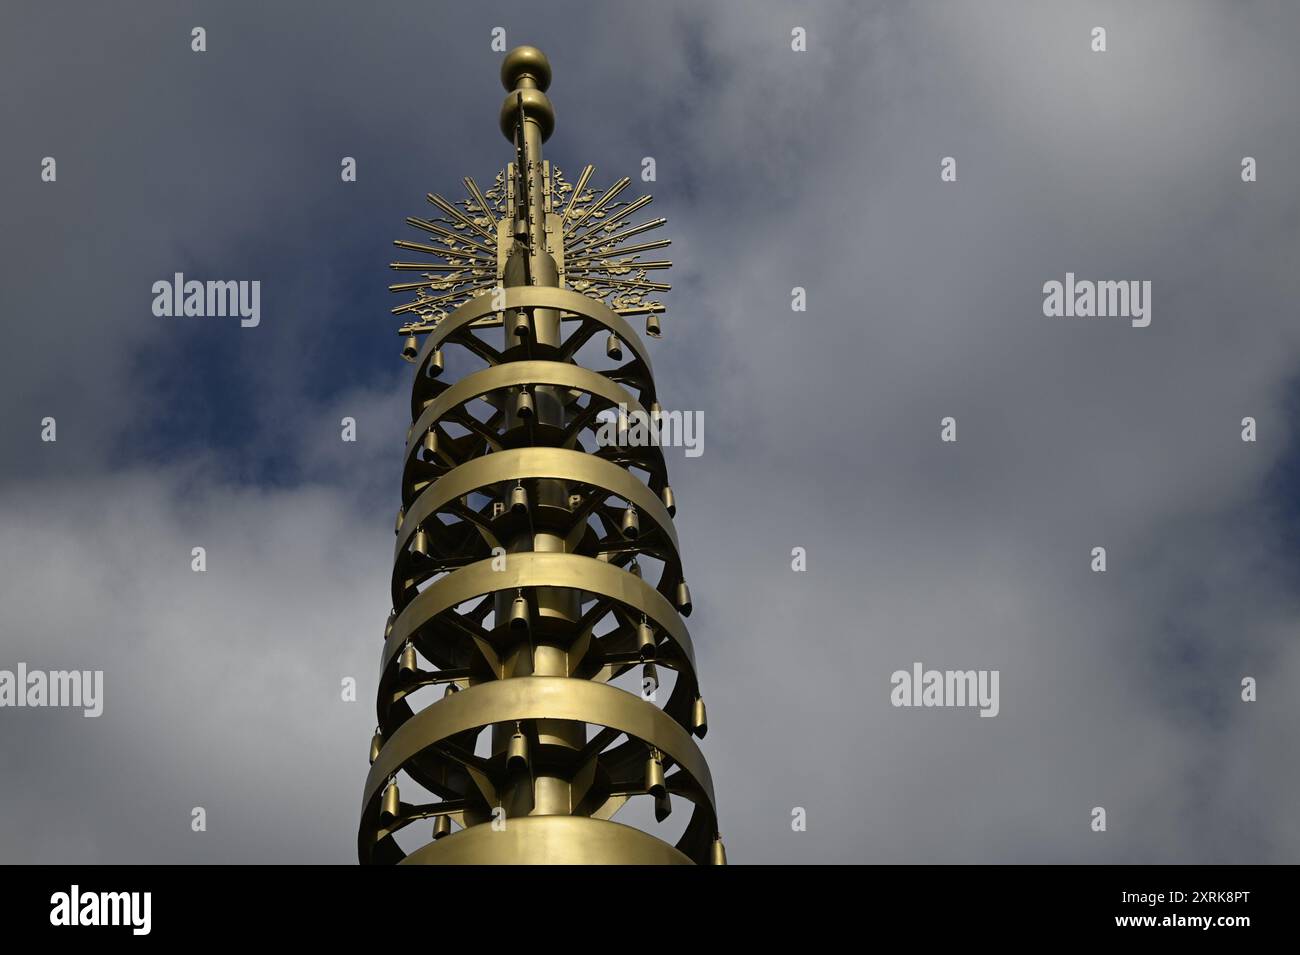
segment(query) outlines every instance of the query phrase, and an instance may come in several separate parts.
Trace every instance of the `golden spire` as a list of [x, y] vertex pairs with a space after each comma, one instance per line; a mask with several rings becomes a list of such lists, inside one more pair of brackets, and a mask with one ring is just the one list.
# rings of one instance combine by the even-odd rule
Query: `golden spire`
[[[664, 305], [646, 296], [669, 288], [645, 276], [670, 264], [640, 257], [668, 240], [623, 244], [665, 221], [628, 222], [651, 199], [621, 200], [628, 178], [597, 193], [587, 166], [573, 185], [541, 155], [555, 124], [548, 59], [534, 47], [518, 47], [503, 59], [500, 127], [515, 148], [512, 160], [486, 192], [466, 178], [467, 197], [454, 203], [430, 194], [438, 216], [406, 220], [427, 235], [421, 242], [397, 241], [400, 248], [432, 256], [431, 262], [393, 262], [394, 269], [421, 273], [420, 280], [391, 286], [417, 297], [393, 312], [416, 317], [399, 328], [415, 372], [392, 580], [393, 613], [386, 628], [371, 769], [365, 788], [357, 851], [364, 863], [718, 862], [723, 860], [710, 773], [695, 740], [708, 729], [685, 617], [691, 609], [673, 522], [676, 506], [659, 445], [600, 440], [606, 418], [646, 416], [659, 409], [647, 346], [625, 318], [643, 314], [653, 335]], [[658, 822], [675, 810], [692, 814], [675, 846], [612, 818], [630, 799], [647, 799]], [[658, 686], [664, 672], [673, 675], [671, 690]]]

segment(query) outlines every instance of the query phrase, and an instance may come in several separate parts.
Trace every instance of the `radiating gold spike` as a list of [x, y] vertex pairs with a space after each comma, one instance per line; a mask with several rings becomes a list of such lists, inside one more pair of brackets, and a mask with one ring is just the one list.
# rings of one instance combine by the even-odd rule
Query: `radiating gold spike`
[[660, 217], [629, 228], [621, 232], [603, 238], [597, 232], [587, 233], [583, 241], [573, 242], [572, 247], [566, 242], [565, 246], [566, 256], [581, 254], [581, 250], [587, 246], [597, 244], [602, 247], [615, 244], [636, 235], [666, 225], [667, 219]]
[[621, 261], [615, 258], [607, 259], [589, 259], [580, 260], [588, 264], [580, 264], [567, 268], [567, 272], [584, 273], [598, 271], [608, 271], [612, 269], [653, 270], [670, 268], [673, 263], [669, 260], [654, 260], [640, 261], [633, 259]]
[[497, 237], [476, 224], [462, 211], [437, 194], [428, 193], [426, 199], [446, 214], [481, 236], [491, 244], [495, 244]]
[[404, 250], [421, 252], [442, 257], [462, 257], [480, 260], [485, 263], [496, 263], [495, 255], [491, 256], [480, 254], [472, 249], [463, 249], [439, 247], [403, 240], [393, 240], [395, 246]]
[[474, 249], [485, 252], [489, 251], [488, 247], [472, 239], [429, 221], [417, 217], [411, 216], [406, 218], [407, 224], [449, 241], [453, 245], [462, 244]]
[[640, 305], [620, 307], [611, 309], [617, 314], [624, 317], [656, 314], [666, 311], [666, 307], [661, 303], [644, 303]]
[[467, 273], [482, 272], [486, 273], [486, 269], [481, 269], [470, 266], [436, 263], [390, 262], [389, 269], [403, 271], [439, 272], [452, 273], [463, 272]]
[[588, 255], [595, 257], [599, 255], [631, 255], [668, 247], [671, 243], [671, 239], [662, 239], [610, 250], [601, 254], [597, 250], [606, 248], [604, 244], [596, 246], [594, 250], [589, 253], [584, 251], [578, 254], [584, 257]]
[[578, 199], [582, 193], [594, 171], [594, 165], [588, 164], [582, 171], [571, 195], [570, 200], [566, 205], [560, 224], [560, 229], [562, 234], [569, 220]]
[[593, 282], [597, 284], [625, 288], [635, 288], [650, 291], [671, 291], [671, 284], [654, 282], [640, 279], [621, 279], [609, 277], [593, 278]]
[[623, 177], [606, 191], [602, 196], [584, 210], [580, 216], [563, 234], [566, 241], [580, 229], [585, 222], [595, 213], [602, 210], [606, 204], [618, 195], [629, 185], [631, 180], [627, 177]]
[[471, 290], [462, 289], [448, 294], [424, 299], [418, 299], [414, 301], [390, 310], [395, 315], [417, 310], [460, 298], [468, 296]]
[[602, 219], [598, 220], [598, 224], [592, 226], [585, 232], [581, 234], [574, 233], [574, 241], [579, 241], [611, 226], [639, 210], [641, 208], [653, 201], [653, 196], [648, 194], [640, 197]]
[[497, 228], [498, 221], [495, 214], [494, 208], [483, 195], [479, 187], [473, 178], [469, 177], [464, 177], [463, 181], [467, 190], [479, 206], [484, 215], [488, 217], [492, 224], [493, 231]]
[[422, 288], [432, 288], [436, 286], [443, 286], [449, 280], [445, 279], [435, 279], [418, 282], [389, 284], [389, 292], [404, 292], [415, 291]]

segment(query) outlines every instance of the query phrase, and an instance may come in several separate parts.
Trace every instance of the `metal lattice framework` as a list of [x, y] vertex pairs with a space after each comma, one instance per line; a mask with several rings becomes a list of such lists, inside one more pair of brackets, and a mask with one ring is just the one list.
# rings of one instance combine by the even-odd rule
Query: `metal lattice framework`
[[[430, 194], [439, 217], [407, 220], [431, 241], [395, 243], [432, 261], [392, 263], [394, 269], [421, 272], [421, 280], [390, 287], [417, 297], [393, 312], [414, 317], [400, 328], [415, 370], [392, 579], [393, 613], [386, 628], [377, 701], [378, 721], [364, 793], [357, 852], [363, 863], [533, 863], [537, 862], [718, 863], [725, 861], [708, 767], [695, 741], [708, 729], [691, 639], [682, 619], [692, 609], [673, 523], [675, 505], [659, 445], [601, 441], [597, 433], [610, 418], [659, 415], [649, 354], [626, 317], [646, 315], [647, 334], [656, 337], [663, 304], [647, 297], [668, 287], [645, 276], [671, 263], [640, 258], [669, 241], [626, 243], [665, 221], [628, 222], [651, 197], [619, 202], [627, 178], [597, 194], [588, 165], [573, 186], [541, 156], [541, 145], [554, 128], [549, 63], [536, 48], [519, 47], [504, 58], [501, 129], [515, 145], [515, 158], [486, 193], [466, 178], [468, 197], [454, 204]], [[631, 799], [651, 800], [657, 824], [686, 804], [692, 814], [675, 844], [611, 818]], [[584, 368], [576, 359], [602, 335], [609, 369]], [[473, 369], [451, 383], [441, 377], [453, 354]], [[613, 684], [625, 677], [639, 677], [638, 692]]]

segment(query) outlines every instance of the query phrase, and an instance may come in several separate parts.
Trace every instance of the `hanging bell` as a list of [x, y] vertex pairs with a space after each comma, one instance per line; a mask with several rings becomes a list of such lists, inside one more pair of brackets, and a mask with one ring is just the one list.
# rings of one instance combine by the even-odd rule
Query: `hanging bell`
[[510, 493], [509, 506], [511, 512], [517, 515], [521, 515], [527, 513], [528, 507], [528, 499], [526, 490], [521, 483], [517, 483]]
[[660, 685], [658, 673], [655, 663], [651, 662], [646, 662], [643, 668], [642, 675], [642, 696], [647, 697], [657, 691]]
[[656, 655], [656, 644], [654, 630], [644, 618], [637, 626], [637, 650], [639, 657], [643, 662], [653, 660]]
[[399, 533], [404, 520], [405, 513], [404, 511], [404, 507], [399, 507], [396, 518], [394, 533]]
[[608, 337], [606, 347], [607, 358], [616, 361], [621, 361], [623, 356], [620, 342], [616, 334], [612, 333]]
[[633, 505], [628, 505], [625, 509], [621, 523], [621, 530], [624, 537], [630, 539], [636, 539], [639, 535], [640, 530], [639, 525], [639, 521], [636, 509]]
[[520, 389], [515, 400], [515, 413], [518, 418], [524, 420], [531, 419], [534, 414], [534, 406], [531, 394], [525, 389]]
[[646, 323], [646, 332], [647, 336], [656, 339], [661, 337], [662, 333], [659, 320], [657, 315], [652, 314], [647, 316]]
[[531, 323], [528, 315], [524, 310], [515, 311], [512, 327], [512, 334], [521, 340], [528, 338], [531, 333]]
[[664, 771], [661, 758], [657, 750], [652, 749], [647, 759], [645, 769], [645, 791], [658, 800], [667, 794]]
[[408, 361], [414, 361], [419, 352], [419, 341], [416, 335], [412, 334], [406, 338], [402, 351], [402, 357]]
[[422, 559], [427, 559], [429, 555], [428, 550], [428, 536], [423, 527], [419, 526], [413, 537], [410, 549], [411, 554]]
[[400, 814], [400, 803], [398, 786], [394, 780], [390, 780], [383, 793], [380, 814], [381, 821], [387, 822], [397, 818]]
[[436, 457], [438, 448], [438, 440], [436, 428], [431, 428], [425, 432], [422, 440], [421, 447], [426, 461], [432, 460]]
[[693, 608], [692, 606], [690, 590], [686, 582], [683, 580], [677, 584], [676, 591], [676, 604], [677, 608], [682, 615], [687, 616], [691, 614]]
[[716, 835], [711, 848], [710, 859], [710, 864], [715, 865], [726, 865], [727, 861], [725, 849], [720, 835]]
[[698, 738], [703, 739], [707, 733], [708, 728], [706, 708], [703, 700], [701, 696], [697, 696], [692, 706], [691, 719], [691, 732]]
[[443, 696], [444, 699], [460, 691], [459, 685], [454, 681], [447, 684]]
[[657, 424], [662, 416], [663, 410], [659, 402], [656, 400], [651, 402], [648, 411], [652, 421]]
[[675, 516], [676, 512], [675, 496], [673, 491], [669, 485], [665, 485], [662, 491], [661, 496], [664, 505], [670, 516]]
[[442, 373], [444, 369], [444, 364], [443, 355], [441, 349], [434, 349], [431, 353], [426, 368], [426, 373], [428, 377], [435, 378], [439, 377]]
[[634, 557], [628, 566], [628, 571], [634, 576], [641, 578], [642, 576], [642, 572], [638, 561]]
[[665, 792], [662, 796], [654, 798], [654, 813], [656, 822], [663, 822], [671, 813], [671, 800], [669, 795]]
[[409, 678], [417, 671], [418, 667], [416, 653], [414, 646], [408, 641], [405, 645], [400, 656], [398, 669], [399, 677], [404, 678]]
[[517, 722], [515, 732], [510, 738], [507, 750], [507, 770], [514, 772], [526, 771], [528, 767], [528, 745], [527, 740]]
[[372, 737], [370, 749], [369, 758], [370, 763], [373, 764], [379, 756], [383, 745], [383, 739], [378, 727]]
[[513, 601], [509, 623], [510, 628], [517, 631], [527, 631], [530, 624], [529, 610], [527, 601], [520, 590]]
[[440, 815], [435, 817], [432, 836], [435, 841], [451, 834], [451, 822], [449, 817], [445, 815]]
[[395, 612], [390, 612], [385, 625], [384, 638], [387, 639], [391, 634], [394, 624], [396, 616]]

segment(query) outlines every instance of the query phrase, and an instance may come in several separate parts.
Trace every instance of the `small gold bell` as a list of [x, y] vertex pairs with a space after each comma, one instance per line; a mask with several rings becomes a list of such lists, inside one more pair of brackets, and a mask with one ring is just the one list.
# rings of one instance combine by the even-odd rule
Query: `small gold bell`
[[636, 508], [629, 504], [625, 509], [621, 523], [621, 529], [625, 538], [632, 539], [636, 539], [639, 535], [639, 521]]
[[643, 620], [637, 625], [637, 649], [639, 657], [643, 662], [653, 660], [656, 655], [656, 645], [654, 631], [647, 621]]
[[513, 601], [509, 623], [510, 628], [517, 631], [525, 631], [529, 628], [530, 620], [528, 604], [521, 591], [519, 591]]
[[394, 780], [390, 780], [383, 793], [380, 814], [381, 821], [387, 822], [397, 818], [400, 814], [400, 803], [398, 786]]
[[647, 759], [645, 770], [645, 791], [651, 795], [657, 800], [663, 797], [667, 794], [663, 765], [658, 751], [652, 749]]
[[686, 582], [683, 580], [677, 584], [676, 591], [676, 605], [680, 613], [685, 616], [689, 616], [693, 608], [690, 591]]
[[410, 547], [410, 552], [415, 556], [423, 559], [428, 557], [428, 537], [422, 525], [416, 531], [413, 537]]

